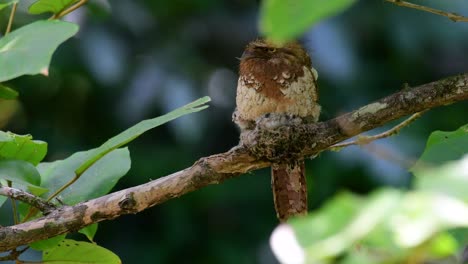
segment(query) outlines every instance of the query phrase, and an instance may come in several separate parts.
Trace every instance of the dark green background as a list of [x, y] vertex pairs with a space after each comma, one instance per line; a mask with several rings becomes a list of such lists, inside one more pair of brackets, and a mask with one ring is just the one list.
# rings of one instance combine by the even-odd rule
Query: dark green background
[[[128, 175], [120, 181], [115, 190], [137, 185], [188, 167], [200, 157], [226, 151], [237, 143], [238, 131], [230, 119], [234, 108], [238, 61], [244, 46], [258, 35], [259, 5], [254, 1], [241, 0], [221, 1], [210, 0], [188, 1], [142, 1], [120, 0], [111, 2], [109, 7], [92, 3], [70, 17], [79, 19], [80, 31], [77, 36], [63, 44], [54, 55], [49, 76], [25, 76], [6, 83], [21, 93], [18, 103], [4, 102], [0, 103], [0, 129], [33, 136], [49, 143], [48, 161], [64, 158], [75, 152], [96, 147], [107, 139], [142, 119], [154, 117], [205, 95], [213, 97], [209, 109], [183, 118], [149, 132], [130, 144], [132, 167]], [[350, 9], [311, 28], [301, 39], [311, 55], [313, 64], [319, 73], [320, 102], [323, 107], [322, 119], [326, 120], [397, 91], [406, 83], [413, 86], [468, 71], [468, 23], [454, 23], [446, 18], [399, 7], [380, 1], [360, 1]], [[273, 207], [268, 170], [261, 170], [197, 191], [134, 215], [123, 216], [115, 220], [101, 223], [95, 242], [117, 253], [125, 263], [275, 263], [268, 245], [269, 235], [277, 223]], [[363, 193], [382, 185], [411, 187], [411, 176], [400, 162], [416, 160], [422, 152], [428, 135], [434, 130], [453, 130], [466, 123], [468, 110], [466, 102], [432, 110], [398, 135], [374, 144], [375, 152], [352, 147], [337, 153], [324, 153], [307, 164], [311, 209], [316, 208], [337, 191], [346, 190]], [[424, 1], [429, 5], [468, 15], [468, 4], [458, 0], [442, 5], [446, 1]], [[1, 225], [11, 224], [10, 210], [6, 204], [1, 210]], [[20, 8], [14, 27], [18, 27], [34, 18], [23, 13]], [[0, 31], [4, 32], [8, 11], [0, 12]], [[389, 154], [392, 159], [383, 159], [381, 153]], [[36, 257], [32, 253], [23, 259]]]

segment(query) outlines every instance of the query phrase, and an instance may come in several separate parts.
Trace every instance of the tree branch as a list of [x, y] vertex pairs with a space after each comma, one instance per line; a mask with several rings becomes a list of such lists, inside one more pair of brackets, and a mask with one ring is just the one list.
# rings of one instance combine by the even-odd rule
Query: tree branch
[[46, 216], [24, 223], [12, 226], [0, 228], [0, 251], [10, 250], [19, 246], [65, 233], [73, 232], [93, 223], [113, 219], [124, 214], [136, 213], [158, 204], [211, 184], [217, 184], [225, 180], [256, 169], [267, 167], [275, 160], [310, 156], [325, 150], [330, 146], [361, 133], [381, 126], [388, 122], [414, 113], [468, 99], [468, 73], [466, 73], [416, 87], [412, 89], [405, 89], [361, 108], [328, 121], [318, 123], [288, 126], [284, 126], [274, 130], [256, 130], [243, 134], [239, 145], [227, 152], [202, 158], [189, 168], [141, 185], [115, 192], [108, 195], [72, 206], [65, 206], [55, 210]]
[[31, 194], [18, 189], [13, 188], [4, 186], [0, 186], [0, 195], [9, 197], [13, 199], [21, 201], [31, 205], [36, 208], [43, 212], [44, 214], [48, 214], [51, 211], [56, 209], [56, 206], [53, 204], [45, 201], [40, 198], [35, 196]]

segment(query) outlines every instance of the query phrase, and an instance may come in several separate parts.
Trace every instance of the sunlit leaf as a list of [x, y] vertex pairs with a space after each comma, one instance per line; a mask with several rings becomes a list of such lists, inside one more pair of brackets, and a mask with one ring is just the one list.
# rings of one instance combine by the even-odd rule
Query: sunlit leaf
[[0, 82], [12, 79], [27, 74], [39, 74], [49, 67], [52, 55], [59, 45], [72, 36], [78, 31], [78, 26], [72, 23], [55, 20], [51, 21], [37, 21], [15, 30], [0, 39]]
[[[340, 195], [334, 199], [316, 213], [310, 215], [306, 217], [293, 220], [289, 222], [293, 229], [297, 240], [302, 248], [307, 263], [315, 263], [339, 255], [372, 232], [377, 226], [381, 225], [398, 205], [401, 200], [401, 192], [391, 189], [385, 190], [385, 189], [375, 193], [366, 200], [349, 194]], [[288, 250], [288, 245], [273, 247], [274, 255], [281, 256], [287, 256], [286, 252], [280, 252]], [[277, 236], [271, 239], [273, 245], [273, 240], [290, 244], [286, 239]], [[291, 259], [280, 258], [280, 261], [287, 263], [291, 262]]]
[[262, 2], [260, 24], [260, 31], [267, 37], [278, 42], [283, 42], [294, 39], [309, 28], [314, 24], [324, 19], [337, 14], [351, 6], [356, 0], [329, 0], [325, 1], [319, 0], [299, 0], [295, 1], [287, 0], [266, 0]]
[[31, 135], [18, 135], [10, 132], [6, 132], [0, 131], [0, 159], [10, 159], [23, 160], [29, 162], [34, 165], [37, 165], [45, 156], [47, 152], [47, 143], [42, 141], [37, 140], [33, 140]]
[[456, 254], [459, 247], [458, 243], [454, 237], [450, 234], [447, 232], [442, 232], [430, 241], [429, 248], [429, 253], [433, 256], [437, 258], [440, 258], [450, 256]]
[[8, 99], [13, 99], [17, 98], [18, 94], [18, 92], [8, 87], [1, 84], [0, 85], [0, 99], [5, 99], [10, 100]]
[[415, 188], [419, 190], [438, 192], [461, 199], [468, 203], [468, 194], [467, 190], [468, 182], [468, 154], [457, 161], [449, 162], [437, 167], [415, 169], [414, 174], [416, 175]]
[[400, 246], [409, 248], [417, 246], [423, 243], [439, 232], [447, 228], [464, 227], [468, 227], [468, 205], [459, 200], [445, 195], [432, 192], [426, 192], [421, 191], [417, 192], [411, 192], [407, 193], [401, 202], [401, 206], [394, 214], [391, 219], [391, 225], [395, 240]]
[[117, 255], [110, 251], [104, 248], [92, 243], [84, 242], [77, 241], [69, 239], [65, 239], [52, 249], [46, 250], [43, 253], [43, 262], [49, 263], [60, 264], [82, 263], [105, 264], [119, 264], [122, 262]]
[[80, 0], [38, 0], [31, 5], [28, 10], [30, 14], [39, 14], [47, 12], [51, 12], [55, 14], [58, 13], [63, 10], [67, 7], [79, 1]]

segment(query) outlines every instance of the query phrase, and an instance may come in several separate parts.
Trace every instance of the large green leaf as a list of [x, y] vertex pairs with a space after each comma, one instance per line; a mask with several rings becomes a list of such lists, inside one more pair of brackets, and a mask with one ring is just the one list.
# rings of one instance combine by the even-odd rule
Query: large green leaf
[[207, 108], [208, 106], [204, 104], [210, 101], [210, 98], [206, 96], [186, 105], [176, 109], [162, 116], [147, 120], [142, 121], [108, 140], [102, 145], [96, 149], [94, 149], [87, 160], [76, 170], [76, 174], [81, 174], [91, 165], [109, 152], [126, 144], [133, 140], [145, 132], [153, 128], [161, 125], [184, 115], [200, 111]]
[[18, 92], [8, 87], [1, 84], [0, 85], [0, 97], [1, 99], [5, 99], [9, 100], [10, 99], [14, 99], [18, 96]]
[[426, 147], [422, 155], [418, 161], [412, 169], [413, 172], [418, 169], [424, 168], [428, 168], [442, 164], [447, 161], [456, 160], [460, 158], [468, 152], [468, 124], [467, 124], [454, 131], [447, 132], [441, 131], [436, 131], [431, 134], [426, 144]]
[[92, 243], [76, 241], [70, 239], [66, 239], [61, 242], [55, 248], [47, 250], [43, 252], [43, 263], [66, 264], [90, 263], [97, 264], [120, 264], [121, 261], [117, 255], [110, 251], [104, 248]]
[[[85, 172], [81, 176], [76, 182], [63, 191], [60, 195], [62, 201], [66, 204], [73, 205], [79, 202], [99, 197], [106, 194], [114, 187], [118, 180], [126, 174], [130, 168], [131, 163], [128, 148], [113, 150], [95, 163]], [[75, 170], [95, 153], [95, 149], [75, 153], [66, 159], [48, 163], [42, 163], [37, 166], [42, 178], [42, 186], [50, 190], [50, 191], [45, 197], [50, 195], [75, 177]]]
[[34, 242], [29, 245], [32, 248], [36, 250], [40, 251], [56, 247], [57, 245], [65, 239], [66, 235], [67, 234], [63, 234], [51, 238], [39, 241]]
[[80, 176], [78, 180], [66, 189], [60, 194], [62, 201], [68, 204], [75, 204], [84, 200], [90, 199], [101, 196], [109, 192], [119, 179], [126, 174], [130, 167], [130, 157], [127, 149], [116, 149], [126, 144], [148, 130], [184, 115], [202, 110], [209, 106], [203, 105], [211, 99], [208, 97], [203, 97], [193, 102], [154, 119], [145, 120], [133, 126], [107, 141], [100, 147], [86, 151], [76, 153], [66, 159], [49, 163], [42, 163], [38, 166], [42, 179], [42, 186], [50, 190], [50, 195], [72, 180], [75, 176]]
[[37, 140], [33, 140], [31, 135], [18, 135], [10, 132], [6, 132], [0, 131], [0, 159], [12, 159], [23, 160], [29, 162], [34, 165], [37, 165], [45, 156], [47, 152], [47, 143], [42, 141]]
[[267, 37], [278, 42], [285, 42], [293, 39], [321, 20], [334, 15], [350, 7], [356, 0], [269, 0], [264, 0], [261, 8], [260, 31]]
[[79, 1], [80, 0], [39, 0], [35, 2], [29, 7], [29, 13], [34, 14], [39, 14], [47, 12], [51, 12], [55, 14], [58, 13], [63, 10], [67, 7]]
[[3, 179], [18, 183], [25, 185], [40, 185], [41, 178], [36, 168], [29, 163], [19, 160], [0, 160], [0, 179]]
[[72, 23], [55, 20], [51, 21], [38, 21], [22, 27], [8, 34], [0, 39], [0, 82], [12, 79], [25, 74], [38, 74], [40, 73], [47, 74], [51, 58], [53, 53], [60, 44], [78, 32], [78, 25]]

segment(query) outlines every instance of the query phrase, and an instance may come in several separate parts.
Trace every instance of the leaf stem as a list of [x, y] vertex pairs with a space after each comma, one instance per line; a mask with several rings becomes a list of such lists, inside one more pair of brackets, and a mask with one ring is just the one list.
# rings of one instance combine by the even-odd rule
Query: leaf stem
[[72, 12], [77, 9], [83, 5], [87, 3], [88, 0], [81, 0], [79, 1], [73, 5], [63, 10], [58, 13], [54, 14], [51, 18], [52, 19], [59, 19], [68, 14]]
[[55, 197], [71, 185], [77, 180], [80, 178], [81, 174], [75, 174], [75, 176], [69, 181], [61, 187], [46, 199], [47, 202], [49, 202]]
[[16, 3], [13, 3], [12, 10], [11, 10], [7, 26], [5, 33], [6, 36], [11, 30], [12, 25], [17, 8], [18, 2], [14, 2]]

